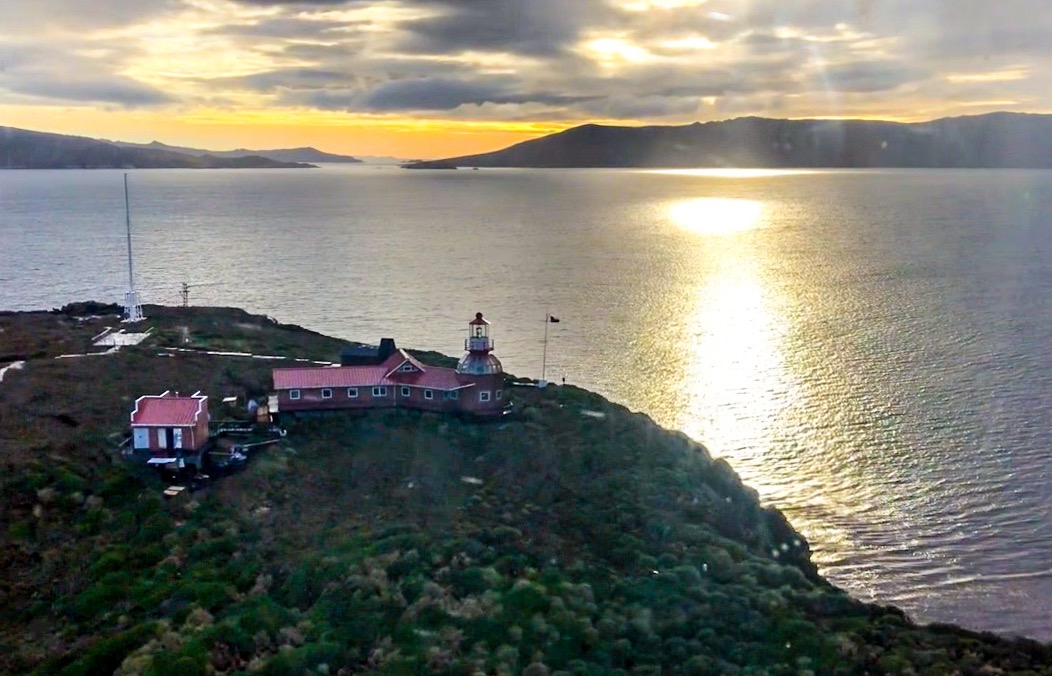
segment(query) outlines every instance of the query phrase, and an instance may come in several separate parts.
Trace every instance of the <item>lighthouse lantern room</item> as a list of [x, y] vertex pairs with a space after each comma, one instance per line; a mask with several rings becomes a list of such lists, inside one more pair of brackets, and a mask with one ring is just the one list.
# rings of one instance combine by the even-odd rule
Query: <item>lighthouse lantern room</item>
[[476, 313], [475, 318], [468, 323], [468, 335], [465, 341], [466, 354], [462, 357], [457, 367], [458, 372], [465, 375], [497, 375], [503, 373], [502, 366], [499, 360], [491, 353], [493, 349], [493, 342], [489, 334], [490, 324], [481, 313]]
[[487, 352], [492, 351], [493, 345], [489, 335], [489, 323], [480, 312], [476, 314], [474, 319], [469, 322], [469, 327], [468, 336], [465, 345], [465, 350], [476, 352]]

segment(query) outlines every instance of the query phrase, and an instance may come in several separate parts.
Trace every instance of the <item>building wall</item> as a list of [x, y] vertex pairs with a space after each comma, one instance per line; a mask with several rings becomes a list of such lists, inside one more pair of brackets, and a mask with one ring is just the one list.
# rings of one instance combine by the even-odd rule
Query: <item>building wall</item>
[[387, 388], [387, 393], [385, 397], [377, 398], [372, 396], [372, 387], [358, 387], [358, 397], [350, 399], [347, 395], [347, 388], [332, 388], [334, 396], [330, 399], [323, 399], [321, 395], [322, 388], [300, 389], [300, 396], [298, 400], [291, 399], [289, 390], [278, 390], [279, 410], [283, 412], [290, 411], [325, 410], [380, 408], [395, 407], [395, 401], [390, 387]]
[[458, 399], [449, 399], [445, 391], [432, 388], [433, 399], [425, 398], [425, 388], [415, 387], [408, 387], [409, 396], [403, 396], [402, 385], [387, 386], [387, 396], [380, 398], [372, 397], [372, 387], [358, 387], [358, 398], [347, 398], [347, 388], [333, 388], [333, 396], [329, 399], [322, 399], [321, 388], [300, 389], [300, 399], [292, 400], [287, 389], [278, 392], [279, 410], [285, 412], [327, 410], [388, 408], [401, 407], [437, 412], [480, 411], [474, 386], [456, 390]]
[[202, 406], [202, 414], [199, 419], [193, 433], [193, 450], [200, 450], [207, 442], [210, 434], [209, 429], [210, 415], [206, 400]]
[[[505, 387], [503, 374], [492, 374], [481, 376], [472, 376], [471, 379], [476, 385], [466, 390], [467, 396], [462, 394], [459, 407], [461, 411], [478, 415], [501, 415], [506, 404], [507, 388]], [[489, 392], [489, 400], [484, 402], [480, 396], [482, 392]], [[497, 398], [498, 390], [501, 396]]]
[[[138, 450], [144, 450], [134, 445], [135, 429], [147, 429], [147, 435], [148, 450], [155, 454], [179, 450], [188, 451], [198, 451], [208, 439], [207, 422], [206, 427], [203, 435], [192, 426], [177, 426], [169, 427], [132, 425], [133, 435], [133, 449]], [[161, 445], [158, 439], [158, 430], [164, 431], [168, 440], [174, 435], [170, 431], [181, 428], [183, 436], [183, 447], [179, 449], [173, 449], [171, 441], [165, 446]]]

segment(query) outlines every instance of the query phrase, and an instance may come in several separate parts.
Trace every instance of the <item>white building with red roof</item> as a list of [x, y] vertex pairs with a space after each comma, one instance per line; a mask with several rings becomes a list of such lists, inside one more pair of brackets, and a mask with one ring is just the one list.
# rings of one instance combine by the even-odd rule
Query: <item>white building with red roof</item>
[[147, 395], [139, 397], [131, 414], [132, 444], [134, 451], [149, 451], [155, 456], [176, 458], [184, 454], [197, 454], [209, 439], [209, 424], [208, 397], [197, 392], [190, 396], [180, 396], [167, 390], [162, 395]]
[[500, 415], [504, 410], [503, 371], [499, 360], [492, 354], [493, 344], [489, 336], [489, 323], [478, 313], [470, 323], [465, 348], [467, 352], [455, 369], [424, 364], [402, 349], [396, 349], [377, 363], [324, 367], [278, 368], [272, 372], [279, 412], [403, 407], [439, 412], [464, 413], [476, 415]]

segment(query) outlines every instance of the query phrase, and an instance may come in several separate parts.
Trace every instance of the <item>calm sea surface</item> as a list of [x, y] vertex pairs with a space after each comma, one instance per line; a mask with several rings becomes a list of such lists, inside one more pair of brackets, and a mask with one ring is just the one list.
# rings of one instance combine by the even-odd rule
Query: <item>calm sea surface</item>
[[[582, 385], [689, 434], [729, 461], [766, 502], [782, 509], [811, 542], [824, 574], [860, 598], [899, 605], [920, 621], [953, 621], [975, 628], [1052, 640], [1052, 484], [1052, 172], [998, 171], [735, 172], [560, 170], [409, 171], [375, 167], [327, 168], [311, 171], [140, 170], [130, 174], [137, 276], [146, 302], [179, 303], [178, 283], [210, 283], [191, 290], [191, 303], [235, 305], [347, 339], [372, 340], [391, 335], [405, 345], [459, 354], [465, 321], [481, 310], [493, 322], [497, 353], [512, 374], [540, 377], [545, 312], [563, 320], [550, 326], [547, 379]], [[126, 272], [121, 173], [108, 171], [0, 172], [0, 308], [43, 309], [80, 299], [119, 300]]]

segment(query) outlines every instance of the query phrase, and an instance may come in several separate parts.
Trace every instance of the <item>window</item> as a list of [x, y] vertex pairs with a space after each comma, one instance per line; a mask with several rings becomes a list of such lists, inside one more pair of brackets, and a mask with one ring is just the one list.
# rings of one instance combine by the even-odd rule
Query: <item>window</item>
[[409, 397], [411, 393], [409, 387], [402, 386], [400, 389], [400, 393], [402, 397]]
[[300, 390], [296, 389], [289, 390], [289, 398], [292, 400], [300, 400], [301, 396]]
[[479, 402], [486, 402], [490, 401], [491, 397], [490, 391], [480, 391], [479, 396]]
[[502, 391], [503, 390], [499, 389], [495, 391], [495, 399], [497, 400], [501, 400], [502, 398]]
[[450, 400], [457, 400], [459, 395], [459, 391], [453, 390], [455, 391], [450, 391], [445, 393], [446, 398]]
[[373, 387], [372, 392], [372, 397], [387, 397], [387, 387]]
[[321, 395], [322, 399], [331, 399], [333, 396], [333, 390], [328, 388], [321, 389]]
[[399, 371], [404, 372], [413, 372], [417, 370], [415, 366], [410, 363], [406, 363], [399, 368]]
[[433, 391], [429, 389], [425, 389], [424, 392], [424, 398], [427, 400], [431, 400], [434, 398]]
[[358, 389], [356, 388], [348, 388], [347, 391], [347, 397], [350, 398], [357, 398], [358, 396]]

